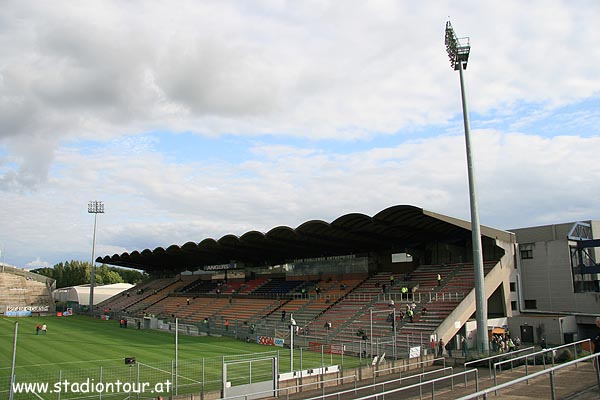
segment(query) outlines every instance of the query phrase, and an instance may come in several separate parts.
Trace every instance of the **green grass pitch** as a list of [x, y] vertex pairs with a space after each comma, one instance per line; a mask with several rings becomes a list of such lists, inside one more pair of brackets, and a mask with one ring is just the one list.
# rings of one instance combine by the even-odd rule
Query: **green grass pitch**
[[[120, 328], [117, 320], [108, 321], [83, 316], [51, 317], [0, 318], [0, 398], [9, 389], [15, 321], [19, 323], [15, 373], [18, 382], [36, 380], [52, 382], [69, 377], [73, 380], [82, 380], [89, 376], [96, 380], [123, 379], [123, 375], [135, 375], [155, 381], [172, 377], [173, 361], [175, 357], [175, 335], [169, 332]], [[290, 368], [289, 349], [248, 343], [224, 337], [187, 336], [180, 334], [178, 338], [178, 383], [182, 392], [188, 384], [190, 391], [196, 391], [203, 380], [206, 388], [220, 388], [223, 356], [248, 355], [267, 352], [280, 352], [280, 372], [288, 372]], [[317, 352], [303, 351], [303, 369], [319, 367], [322, 363], [321, 354]], [[341, 356], [325, 354], [324, 359], [325, 365], [342, 364]], [[35, 328], [37, 323], [46, 323], [48, 328], [47, 335], [36, 335]], [[140, 366], [130, 367], [124, 364], [125, 357], [134, 357]], [[358, 365], [358, 361], [352, 357], [343, 357], [347, 368]], [[294, 369], [300, 369], [299, 351], [295, 351]], [[253, 374], [259, 374], [261, 367], [257, 366]], [[102, 366], [102, 378], [98, 375]], [[249, 368], [243, 365], [238, 368]]]
[[[3, 344], [0, 349], [0, 376], [10, 375], [10, 368], [5, 366], [11, 366], [14, 323], [19, 321], [16, 366], [16, 373], [25, 370], [29, 373], [46, 371], [50, 369], [82, 369], [103, 366], [115, 366], [124, 364], [124, 357], [135, 357], [137, 361], [149, 364], [175, 359], [175, 337], [173, 333], [150, 330], [121, 329], [117, 320], [107, 321], [81, 316], [69, 317], [37, 317], [13, 319], [4, 318], [0, 322], [0, 334]], [[224, 355], [271, 351], [275, 348], [246, 343], [229, 338], [215, 337], [199, 337], [179, 335], [178, 357], [180, 361], [201, 359]], [[35, 327], [37, 323], [46, 323], [48, 327], [48, 335], [35, 335]]]

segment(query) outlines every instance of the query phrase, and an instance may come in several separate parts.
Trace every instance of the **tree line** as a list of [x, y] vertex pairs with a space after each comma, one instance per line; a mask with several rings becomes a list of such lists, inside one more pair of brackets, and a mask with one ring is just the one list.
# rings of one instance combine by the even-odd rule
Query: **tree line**
[[[89, 284], [91, 275], [91, 263], [73, 260], [72, 261], [62, 262], [53, 266], [32, 270], [32, 272], [55, 279], [57, 288], [73, 286], [85, 284]], [[117, 283], [127, 283], [136, 284], [149, 277], [145, 273], [135, 270], [108, 266], [104, 264], [95, 268], [95, 285], [101, 285]]]

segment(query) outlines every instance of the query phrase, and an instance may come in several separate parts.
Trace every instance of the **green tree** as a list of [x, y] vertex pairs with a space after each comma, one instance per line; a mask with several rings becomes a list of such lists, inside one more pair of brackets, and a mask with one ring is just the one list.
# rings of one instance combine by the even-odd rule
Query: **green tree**
[[122, 277], [119, 273], [115, 271], [109, 270], [104, 277], [104, 280], [105, 284], [123, 283], [124, 281]]
[[[54, 265], [52, 268], [42, 268], [31, 271], [54, 279], [55, 279], [57, 288], [88, 284], [90, 283], [91, 263], [74, 260], [71, 260]], [[95, 269], [95, 284], [98, 285], [127, 282], [135, 285], [149, 276], [140, 271], [123, 268], [111, 267], [104, 264]]]

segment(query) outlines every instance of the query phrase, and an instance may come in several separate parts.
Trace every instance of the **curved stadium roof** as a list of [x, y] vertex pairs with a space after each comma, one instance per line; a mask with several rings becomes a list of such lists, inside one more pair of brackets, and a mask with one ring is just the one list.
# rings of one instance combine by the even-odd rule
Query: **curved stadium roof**
[[[207, 238], [199, 242], [188, 242], [182, 245], [171, 245], [165, 249], [161, 247], [97, 258], [97, 262], [149, 271], [170, 270], [176, 271], [193, 270], [209, 265], [227, 264], [233, 260], [252, 266], [264, 266], [281, 264], [295, 259], [353, 254], [390, 250], [401, 251], [407, 248], [415, 248], [430, 242], [456, 243], [471, 241], [470, 222], [456, 219], [408, 205], [396, 205], [383, 210], [372, 217], [357, 213], [346, 214], [329, 223], [319, 220], [312, 220], [303, 223], [295, 229], [287, 226], [276, 227], [265, 233], [250, 230], [239, 237], [231, 234], [223, 236], [219, 239]], [[482, 235], [494, 238], [501, 236], [505, 240], [510, 240], [511, 234], [503, 231], [482, 227]]]

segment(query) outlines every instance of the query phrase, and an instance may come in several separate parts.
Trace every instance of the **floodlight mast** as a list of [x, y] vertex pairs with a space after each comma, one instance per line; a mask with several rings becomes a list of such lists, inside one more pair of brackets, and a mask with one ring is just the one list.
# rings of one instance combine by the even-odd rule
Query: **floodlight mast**
[[489, 346], [487, 332], [487, 302], [485, 289], [481, 234], [473, 157], [471, 149], [470, 130], [470, 125], [464, 78], [464, 70], [466, 69], [470, 51], [470, 38], [457, 38], [450, 21], [447, 21], [445, 32], [445, 44], [452, 68], [459, 71], [464, 124], [469, 186], [471, 219], [474, 274], [476, 304], [477, 348], [484, 352], [489, 352]]
[[89, 201], [88, 206], [88, 213], [94, 213], [94, 220], [93, 241], [92, 252], [90, 280], [89, 305], [89, 312], [93, 313], [94, 288], [95, 284], [95, 246], [96, 236], [97, 214], [100, 213], [104, 213], [104, 205], [102, 201]]
[[454, 70], [460, 70], [462, 65], [462, 69], [466, 69], [470, 51], [470, 37], [457, 38], [450, 21], [447, 20], [445, 34], [445, 42], [446, 48], [450, 61], [451, 65]]

